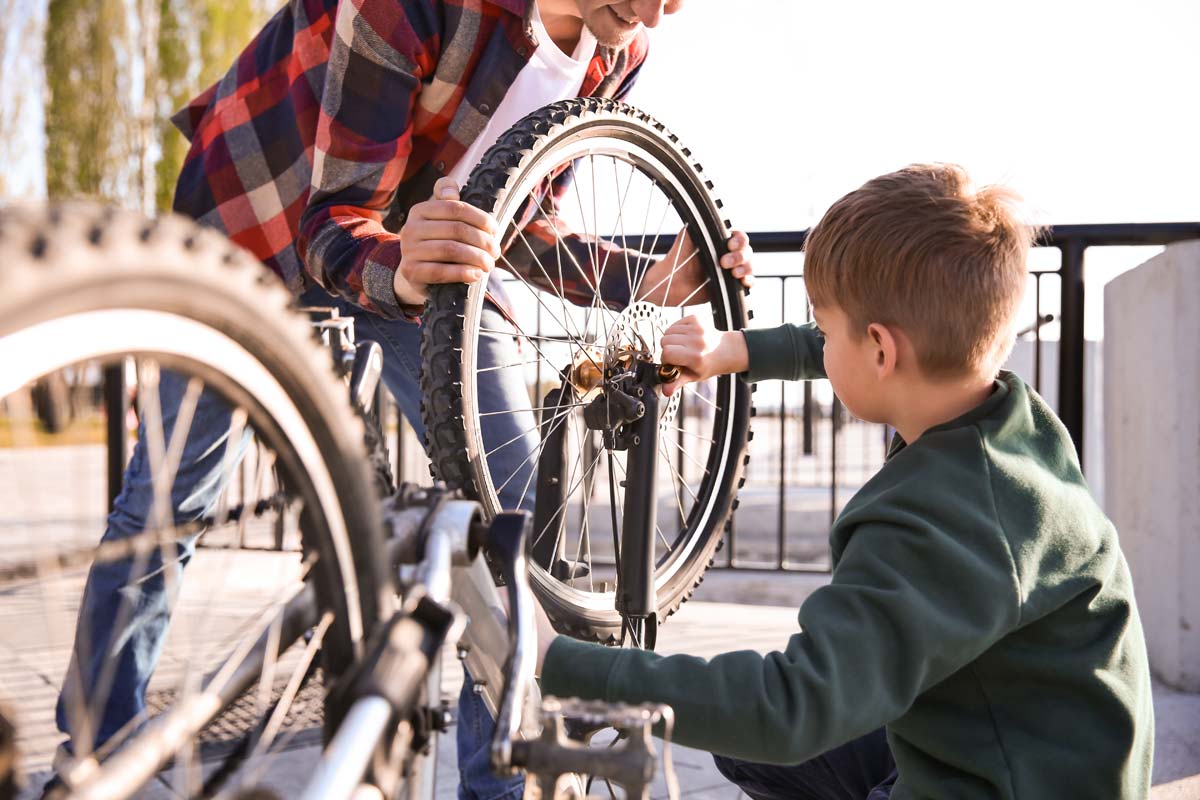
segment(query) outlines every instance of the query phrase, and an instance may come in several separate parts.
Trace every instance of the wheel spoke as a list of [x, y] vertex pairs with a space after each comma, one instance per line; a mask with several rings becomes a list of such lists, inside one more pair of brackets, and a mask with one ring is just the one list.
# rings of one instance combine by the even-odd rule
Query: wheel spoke
[[[598, 277], [595, 283], [589, 280], [587, 272], [579, 263], [561, 235], [556, 221], [559, 217], [556, 212], [554, 221], [549, 217], [540, 203], [531, 194], [528, 199], [533, 202], [536, 213], [540, 213], [544, 221], [554, 234], [556, 241], [554, 249], [560, 281], [563, 275], [562, 254], [566, 253], [576, 271], [592, 291], [593, 296], [592, 305], [594, 306], [600, 293]], [[569, 302], [555, 281], [551, 278], [538, 258], [533, 258], [536, 264], [562, 305], [565, 319], [571, 319], [568, 309]], [[512, 268], [510, 263], [509, 271], [524, 282], [531, 292], [536, 294], [537, 290]], [[516, 231], [531, 254], [535, 251], [520, 228]], [[552, 319], [559, 323], [568, 336], [572, 335], [567, 326], [552, 315]], [[585, 334], [576, 326], [578, 336], [575, 340], [579, 347], [583, 346], [579, 341]], [[585, 319], [584, 328], [588, 329], [591, 310], [589, 306]], [[578, 197], [577, 181], [573, 182]], [[585, 219], [585, 236], [587, 234]], [[582, 206], [580, 206], [582, 219]]]
[[[575, 578], [575, 571], [583, 555], [585, 541], [587, 544], [587, 561], [589, 584], [589, 591], [594, 591], [592, 580], [590, 537], [590, 506], [591, 494], [594, 489], [594, 485], [584, 487], [579, 540], [569, 576], [567, 582], [573, 582]], [[576, 429], [580, 444], [581, 461], [585, 450], [585, 442], [591, 440], [592, 431], [584, 425], [581, 432], [576, 424]], [[597, 456], [584, 475], [585, 482], [590, 473], [594, 482], [594, 473], [597, 466], [602, 448], [597, 450]]]
[[[570, 407], [565, 407], [564, 411], [552, 419], [551, 427], [546, 436], [542, 438], [534, 452], [529, 455], [537, 455], [539, 459], [547, 441], [554, 432], [555, 427], [562, 425], [568, 417], [570, 413]], [[518, 504], [518, 508], [523, 505], [536, 470], [531, 470], [526, 482], [523, 487]], [[506, 480], [505, 485], [512, 479], [513, 475], [520, 471], [522, 465], [518, 466], [515, 472]], [[498, 496], [500, 489], [497, 489]]]
[[721, 407], [705, 396], [697, 391], [688, 384], [684, 384], [682, 387], [684, 391], [688, 392], [708, 405], [718, 412], [722, 411]]
[[684, 511], [678, 485], [682, 478], [671, 462], [670, 456], [662, 446], [662, 442], [660, 437], [659, 446], [659, 450], [672, 474], [672, 480], [673, 494], [675, 498], [680, 517], [680, 532], [685, 526], [687, 517]]
[[[138, 397], [144, 434], [142, 445], [147, 455], [151, 475], [152, 501], [149, 517], [157, 529], [167, 527], [164, 521], [171, 512], [169, 494], [174, 476], [162, 468], [166, 459], [159, 391], [159, 368], [156, 361], [144, 359], [136, 365], [139, 384]], [[74, 744], [78, 756], [90, 755], [95, 744], [93, 737], [99, 732], [92, 729], [91, 722], [100, 718], [102, 709], [106, 706], [116, 675], [115, 649], [119, 642], [104, 642], [105, 654], [99, 677], [91, 688], [90, 697], [73, 698], [82, 704], [86, 718]], [[132, 592], [122, 593], [113, 628], [114, 632], [124, 630], [142, 593], [142, 581], [150, 564], [154, 550], [148, 550], [134, 562], [127, 585], [134, 587]], [[89, 663], [96, 643], [90, 640], [90, 632], [85, 625], [77, 628], [78, 647], [83, 651], [82, 663]], [[168, 572], [166, 551], [170, 543], [161, 542], [158, 551], [163, 560], [164, 578]], [[173, 438], [181, 433], [186, 437], [187, 430], [173, 431]], [[77, 669], [76, 662], [71, 662], [70, 670]], [[82, 689], [82, 675], [77, 685]]]
[[[549, 365], [554, 372], [560, 372], [558, 370], [537, 344], [536, 339], [541, 338], [548, 338], [546, 337], [532, 337], [527, 334], [516, 321], [511, 319], [509, 320], [515, 329], [518, 336], [529, 339], [531, 345], [541, 358], [538, 363], [544, 362]], [[511, 331], [503, 333], [511, 335]], [[556, 340], [551, 339], [551, 341], [560, 341]]]
[[534, 365], [540, 363], [540, 358], [527, 361], [519, 362], [482, 368], [478, 368], [474, 371], [477, 373], [483, 373], [525, 366]]
[[683, 434], [711, 444], [715, 444], [715, 440], [687, 430], [686, 428], [675, 425], [670, 425], [671, 428]]
[[[571, 336], [567, 325], [563, 322], [549, 309], [541, 298], [541, 293], [518, 273], [506, 256], [502, 255], [500, 260], [507, 265], [507, 269], [513, 274], [529, 289], [535, 300], [566, 333]], [[572, 336], [572, 342], [583, 352], [587, 355], [587, 345], [577, 337]], [[601, 367], [588, 355], [589, 360], [599, 368]], [[539, 349], [539, 354], [546, 358], [547, 362], [552, 364]]]
[[478, 330], [483, 333], [506, 335], [512, 336], [516, 338], [524, 338], [532, 340], [536, 340], [552, 342], [560, 344], [571, 344], [574, 340], [567, 338], [535, 335], [517, 331], [486, 328], [481, 326]]
[[[573, 483], [571, 481], [574, 474], [574, 469], [568, 477], [568, 482], [570, 486], [565, 494], [566, 499], [560, 504], [542, 529], [534, 538], [533, 543], [534, 548], [539, 543], [541, 539], [548, 530], [551, 523], [558, 514], [566, 509], [570, 496], [583, 481], [583, 474]], [[596, 457], [588, 468], [589, 470], [599, 459], [600, 455], [599, 451]]]
[[[641, 231], [641, 244], [643, 248], [642, 252], [653, 256], [657, 245], [658, 238], [656, 233], [654, 241], [648, 250], [644, 249], [645, 242], [649, 229], [650, 212], [654, 197], [658, 195], [658, 184], [656, 179], [650, 179], [650, 184], [647, 194], [647, 200], [645, 213]], [[636, 296], [636, 290], [644, 276], [642, 273], [648, 268], [649, 260], [647, 260], [647, 266], [640, 270], [638, 275], [635, 275], [635, 280], [631, 287], [631, 297]], [[662, 225], [665, 220], [668, 204], [659, 223], [659, 232], [661, 232]]]
[[[677, 304], [680, 307], [687, 306], [690, 300], [710, 283], [711, 278], [706, 276], [703, 282], [696, 287], [691, 293]], [[668, 285], [668, 296], [670, 290]]]
[[[585, 236], [590, 238], [591, 262], [591, 270], [595, 282], [590, 285], [594, 293], [593, 304], [589, 309], [585, 318], [585, 325], [589, 324], [591, 317], [591, 311], [596, 307], [607, 309], [599, 300], [601, 280], [597, 268], [599, 260], [599, 244], [600, 236], [597, 224], [595, 231], [588, 231], [587, 224], [587, 215], [584, 209], [582, 198], [579, 188], [579, 180], [572, 180], [572, 185], [576, 197], [580, 220], [583, 222]], [[589, 153], [589, 160], [591, 167], [593, 195], [593, 219], [596, 209], [594, 193], [595, 187], [595, 178], [594, 161]], [[584, 270], [576, 263], [577, 268], [583, 276]]]
[[[662, 230], [667, 218], [668, 213], [672, 207], [672, 203], [667, 199], [655, 234], [650, 248], [649, 253], [654, 254], [657, 250], [658, 244], [662, 234]], [[643, 270], [631, 292], [631, 298], [636, 298], [644, 295], [640, 290], [641, 285], [649, 272], [651, 261], [647, 260], [646, 266]], [[655, 188], [657, 188], [657, 181], [654, 181]]]
[[539, 411], [552, 410], [557, 411], [567, 409], [588, 406], [590, 403], [579, 402], [556, 406], [549, 406], [531, 407], [527, 409], [511, 409], [488, 412], [481, 412], [476, 415], [482, 417], [501, 415], [509, 415], [517, 413], [522, 413], [526, 410], [533, 411]]
[[28, 559], [0, 568], [0, 590], [9, 591], [27, 582], [48, 577], [55, 577], [71, 571], [85, 568], [93, 563], [100, 564], [115, 562], [147, 555], [159, 549], [164, 542], [174, 542], [193, 535], [201, 529], [198, 524], [191, 523], [184, 525], [162, 529], [151, 528], [135, 535], [102, 543], [98, 545], [88, 545]]
[[[667, 282], [667, 291], [669, 292], [671, 282], [675, 274], [689, 263], [700, 253], [698, 249], [681, 262], [676, 261], [668, 275], [661, 279], [648, 289], [643, 290], [637, 295], [639, 299], [643, 299], [649, 296], [660, 286]], [[669, 301], [669, 297], [664, 296], [664, 302], [658, 305], [668, 306]]]
[[[230, 494], [233, 473], [241, 459], [241, 441], [246, 430], [248, 414], [244, 409], [236, 408], [232, 412], [223, 452], [220, 483], [224, 488], [219, 497], [215, 515], [214, 528], [221, 528], [228, 524], [232, 509]], [[181, 683], [180, 695], [186, 697], [189, 689], [197, 689], [203, 676], [202, 652], [196, 652], [196, 648], [202, 648], [216, 618], [211, 612], [215, 599], [224, 595], [224, 589], [232, 571], [229, 564], [229, 550], [225, 555], [225, 568], [219, 570], [220, 583], [207, 593], [204, 608], [198, 617], [202, 620], [199, 637], [191, 637], [192, 649]], [[244, 525], [243, 518], [249, 515], [242, 514], [239, 518], [239, 530]]]
[[[632, 182], [633, 177], [636, 171], [630, 163], [630, 172], [619, 204], [617, 221], [623, 243], [627, 241], [623, 215], [624, 207]], [[628, 248], [622, 245], [622, 251], [624, 259], [627, 284], [632, 288], [633, 280]], [[620, 191], [620, 187], [617, 166], [618, 159], [610, 157], [613, 167], [614, 188]]]
[[[555, 236], [556, 241], [554, 249], [560, 282], [563, 274], [562, 263], [562, 253], [565, 251], [581, 277], [587, 282], [587, 275], [576, 259], [560, 234], [556, 223], [549, 218], [542, 207], [531, 195], [529, 199], [534, 203], [535, 211], [540, 214]], [[535, 257], [534, 262], [564, 309], [564, 319], [571, 320], [570, 315], [566, 311], [569, 304], [558, 283], [550, 277], [540, 259]], [[523, 230], [517, 227], [517, 233], [531, 255], [535, 252]], [[532, 285], [510, 265], [509, 271], [524, 282], [531, 292], [539, 291]], [[570, 336], [570, 332], [565, 323], [560, 323], [565, 333]], [[589, 282], [588, 286], [592, 289], [594, 295], [600, 290]], [[575, 329], [578, 336], [582, 338], [583, 334], [576, 324]]]
[[243, 783], [249, 786], [255, 785], [269, 766], [266, 756], [270, 753], [270, 748], [282, 727], [288, 713], [292, 708], [311, 663], [319, 651], [330, 626], [334, 618], [332, 612], [326, 611], [313, 633], [282, 694], [271, 716], [267, 721], [250, 757], [251, 771], [250, 779]]
[[[667, 438], [666, 441], [670, 442], [675, 447], [694, 465], [701, 470], [703, 474], [707, 475], [709, 472], [708, 468], [698, 462], [684, 449], [679, 446], [673, 439]], [[687, 486], [686, 482], [684, 485]]]
[[[561, 426], [569, 413], [570, 409], [566, 409], [554, 416], [551, 421], [550, 429], [534, 451], [527, 455], [525, 459], [521, 462], [501, 485], [495, 490], [498, 496], [508, 484], [532, 458], [536, 456], [540, 457], [546, 441], [557, 427]], [[530, 474], [530, 479], [532, 478], [533, 470]], [[524, 492], [521, 499], [524, 500]]]
[[[532, 433], [536, 431], [540, 428], [541, 423], [536, 423], [535, 425], [521, 432], [502, 444], [484, 453], [485, 458], [489, 457], [493, 454]], [[513, 413], [518, 413], [514, 411]]]

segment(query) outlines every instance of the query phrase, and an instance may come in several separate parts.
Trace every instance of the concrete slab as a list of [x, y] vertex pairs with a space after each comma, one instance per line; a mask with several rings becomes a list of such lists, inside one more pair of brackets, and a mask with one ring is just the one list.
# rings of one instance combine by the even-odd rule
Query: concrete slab
[[1105, 288], [1105, 434], [1109, 458], [1106, 509], [1119, 531], [1136, 589], [1152, 670], [1165, 682], [1185, 691], [1200, 692], [1200, 553], [1197, 519], [1200, 511], [1200, 406], [1197, 401], [1200, 385], [1200, 241], [1176, 243], [1142, 265], [1116, 278]]

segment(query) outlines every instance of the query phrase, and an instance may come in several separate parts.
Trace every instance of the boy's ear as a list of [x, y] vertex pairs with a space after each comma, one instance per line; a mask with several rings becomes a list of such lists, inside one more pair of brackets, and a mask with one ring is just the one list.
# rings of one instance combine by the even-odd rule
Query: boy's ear
[[872, 323], [868, 326], [867, 333], [874, 351], [874, 362], [877, 378], [882, 379], [895, 373], [899, 354], [899, 343], [895, 334], [889, 327], [880, 323]]

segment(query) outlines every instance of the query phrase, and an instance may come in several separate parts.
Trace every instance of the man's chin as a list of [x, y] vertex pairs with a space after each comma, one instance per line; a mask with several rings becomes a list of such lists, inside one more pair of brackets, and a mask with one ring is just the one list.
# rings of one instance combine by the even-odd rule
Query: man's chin
[[618, 26], [609, 20], [585, 21], [588, 28], [595, 37], [600, 45], [611, 48], [621, 49], [630, 43], [641, 29], [642, 25], [640, 23], [631, 27]]
[[596, 36], [598, 43], [606, 47], [618, 50], [623, 49], [633, 41], [637, 34], [639, 28], [627, 33], [623, 33], [617, 36], [608, 38]]

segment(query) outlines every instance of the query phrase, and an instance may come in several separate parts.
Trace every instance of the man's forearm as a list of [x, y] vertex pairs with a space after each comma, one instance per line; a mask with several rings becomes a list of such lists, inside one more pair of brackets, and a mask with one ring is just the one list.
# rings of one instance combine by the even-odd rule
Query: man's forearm
[[555, 225], [549, 219], [536, 218], [517, 233], [500, 262], [524, 281], [544, 291], [550, 292], [571, 303], [585, 307], [593, 304], [598, 293], [607, 306], [621, 311], [629, 304], [633, 287], [653, 259], [632, 250], [623, 250], [611, 242], [570, 232], [561, 224]]

